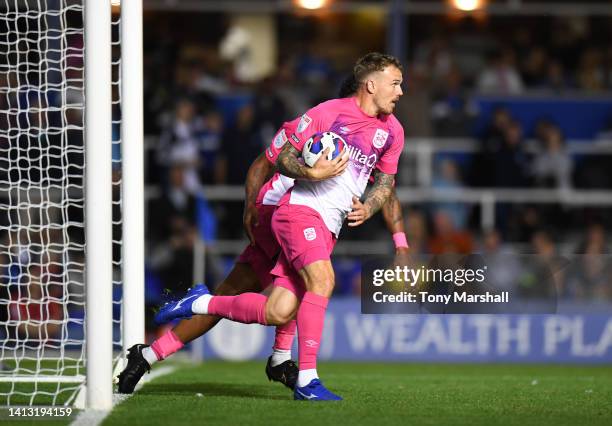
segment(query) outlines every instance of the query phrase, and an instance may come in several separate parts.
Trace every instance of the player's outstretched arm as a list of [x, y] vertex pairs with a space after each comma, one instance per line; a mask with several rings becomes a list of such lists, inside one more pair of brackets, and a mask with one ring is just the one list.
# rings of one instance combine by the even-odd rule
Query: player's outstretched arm
[[280, 173], [288, 177], [296, 179], [318, 180], [322, 180], [334, 177], [342, 174], [348, 165], [349, 156], [347, 153], [332, 160], [327, 160], [327, 156], [330, 152], [330, 148], [326, 149], [313, 167], [308, 167], [298, 160], [300, 153], [292, 144], [286, 143], [277, 159], [276, 165]]
[[274, 165], [267, 160], [263, 152], [254, 161], [249, 168], [246, 178], [245, 187], [245, 204], [243, 216], [243, 225], [246, 233], [251, 243], [254, 244], [254, 238], [252, 230], [257, 223], [258, 219], [258, 214], [255, 205], [258, 194], [265, 181], [269, 179], [274, 170]]
[[396, 254], [408, 253], [409, 248], [407, 242], [404, 227], [404, 220], [402, 208], [396, 192], [395, 187], [393, 187], [389, 197], [382, 207], [382, 212], [387, 228], [392, 235], [396, 249]]
[[357, 197], [353, 197], [353, 209], [348, 215], [349, 224], [347, 225], [352, 227], [361, 225], [380, 209], [388, 199], [393, 189], [394, 175], [383, 173], [377, 170], [375, 177], [375, 181], [364, 203], [361, 203]]

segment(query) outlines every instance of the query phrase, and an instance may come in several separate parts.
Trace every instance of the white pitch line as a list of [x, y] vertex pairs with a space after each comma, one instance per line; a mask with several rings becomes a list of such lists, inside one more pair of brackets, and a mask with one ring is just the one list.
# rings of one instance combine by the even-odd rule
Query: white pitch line
[[[73, 422], [69, 425], [74, 426], [99, 426], [110, 412], [110, 410], [91, 410], [87, 409], [80, 412]], [[173, 366], [164, 366], [157, 368], [149, 374], [146, 374], [136, 386], [135, 391], [139, 390], [143, 385], [161, 376], [172, 373], [177, 368]], [[128, 399], [134, 394], [113, 394], [113, 408]]]

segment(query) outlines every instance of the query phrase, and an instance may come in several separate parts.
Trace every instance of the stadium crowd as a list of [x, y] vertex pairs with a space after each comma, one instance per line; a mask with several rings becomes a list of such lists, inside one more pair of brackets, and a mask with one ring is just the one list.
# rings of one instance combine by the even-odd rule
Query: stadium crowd
[[[503, 20], [509, 31], [494, 33], [477, 23], [445, 26], [439, 22], [428, 31], [415, 24], [414, 45], [406, 65], [406, 93], [395, 112], [410, 137], [475, 137], [478, 146], [475, 154], [436, 156], [432, 187], [458, 189], [469, 187], [577, 189], [612, 187], [609, 156], [579, 156], [569, 153], [562, 125], [543, 113], [530, 126], [518, 117], [502, 101], [533, 95], [560, 96], [605, 95], [612, 87], [612, 49], [596, 42], [607, 29], [599, 22], [580, 18], [561, 18], [517, 27]], [[301, 45], [285, 40], [279, 47], [279, 63], [273, 75], [258, 81], [249, 81], [237, 67], [237, 61], [223, 57], [222, 39], [176, 40], [160, 21], [157, 32], [149, 35], [145, 53], [146, 132], [150, 137], [147, 183], [161, 189], [161, 196], [149, 203], [149, 231], [152, 267], [165, 287], [185, 286], [190, 280], [193, 244], [197, 235], [197, 200], [200, 186], [216, 184], [243, 185], [250, 162], [261, 152], [283, 121], [297, 116], [307, 106], [335, 96], [352, 60], [360, 53], [350, 49], [326, 51], [323, 44]], [[495, 229], [483, 233], [479, 228], [479, 210], [466, 203], [430, 203], [408, 207], [406, 220], [410, 245], [415, 253], [515, 251], [543, 256], [582, 253], [606, 254], [610, 248], [604, 230], [610, 223], [610, 209], [594, 208], [571, 209], [560, 205], [498, 204]], [[594, 272], [589, 267], [569, 273], [562, 293], [568, 297], [612, 296], [611, 284], [604, 278], [609, 266]], [[218, 238], [242, 239], [242, 213], [238, 203], [215, 203], [212, 207], [218, 219]], [[486, 125], [479, 131], [473, 130], [480, 113], [473, 101], [474, 94], [500, 96], [502, 100], [486, 118]], [[374, 235], [384, 239], [383, 222], [376, 219], [361, 229], [348, 231], [348, 240]], [[578, 289], [576, 274], [588, 274], [595, 283]], [[354, 293], [353, 279], [337, 287], [340, 293]], [[604, 139], [607, 130], [605, 122], [598, 134]], [[406, 172], [410, 162], [404, 162], [398, 176]], [[544, 32], [538, 27], [544, 24], [551, 30]]]
[[[350, 72], [349, 65], [364, 51], [383, 47], [385, 34], [373, 28], [362, 44], [342, 37], [343, 28], [354, 36], [362, 24], [346, 16], [317, 20], [278, 15], [279, 46], [274, 72], [265, 78], [253, 81], [240, 62], [241, 54], [232, 56], [222, 47], [228, 27], [226, 18], [209, 13], [203, 26], [201, 14], [146, 14], [145, 37], [145, 132], [147, 136], [147, 183], [149, 190], [147, 230], [147, 279], [150, 304], [158, 303], [161, 288], [181, 290], [191, 285], [194, 248], [201, 222], [200, 187], [214, 184], [243, 185], [250, 162], [261, 153], [283, 121], [294, 118], [311, 105], [336, 96], [341, 82]], [[582, 17], [558, 18], [543, 17], [526, 20], [519, 27], [512, 18], [495, 18], [488, 22], [466, 20], [455, 22], [438, 17], [432, 22], [411, 21], [405, 69], [405, 92], [395, 112], [410, 137], [474, 138], [478, 149], [472, 154], [435, 156], [432, 188], [449, 189], [492, 187], [496, 188], [603, 189], [612, 187], [612, 156], [570, 154], [562, 124], [549, 117], [545, 111], [529, 124], [504, 102], [532, 96], [608, 99], [612, 86], [612, 47], [600, 40], [611, 40], [611, 27], [603, 20]], [[564, 271], [558, 290], [562, 298], [612, 300], [609, 229], [612, 222], [610, 209], [595, 207], [572, 208], [551, 204], [498, 204], [495, 229], [480, 231], [479, 209], [469, 204], [447, 202], [405, 206], [408, 241], [414, 253], [481, 252], [493, 256], [503, 253], [529, 253], [548, 260], [562, 255], [587, 254]], [[53, 262], [36, 268], [27, 260], [31, 257], [8, 231], [1, 235], [0, 275], [20, 291], [1, 287], [8, 304], [2, 310], [3, 319], [20, 313], [19, 298], [28, 293], [35, 299], [43, 287], [48, 306], [31, 305], [32, 315], [56, 317], [63, 315], [53, 306], [55, 290], [39, 285], [53, 275]], [[211, 204], [218, 239], [242, 239], [242, 205], [232, 202]], [[336, 261], [339, 280], [337, 293], [354, 295], [359, 289], [355, 260], [339, 256]], [[381, 218], [375, 218], [361, 228], [344, 231], [348, 240], [387, 238]], [[528, 269], [499, 264], [505, 278], [526, 288], [538, 285]], [[8, 95], [0, 97], [0, 128], [17, 128], [16, 115], [7, 112], [18, 102]], [[492, 111], [484, 115], [473, 98], [480, 95], [495, 96], [500, 100]], [[610, 139], [612, 113], [591, 138]], [[65, 119], [77, 129], [83, 123], [77, 109], [67, 109]], [[397, 181], [415, 184], [402, 177], [413, 164], [403, 159]], [[17, 330], [16, 333], [53, 334], [54, 330]], [[35, 279], [20, 284], [19, 279], [28, 268]], [[0, 73], [0, 81], [11, 87], [12, 74]], [[0, 150], [8, 149], [10, 140], [0, 134]], [[316, 32], [318, 39], [307, 45], [301, 42]], [[82, 39], [67, 40], [75, 48], [82, 48]], [[119, 214], [118, 185], [115, 196], [115, 213]], [[115, 165], [120, 163], [120, 151], [115, 144]], [[0, 225], [8, 225], [9, 217], [0, 214]], [[0, 169], [0, 181], [13, 179]], [[114, 118], [118, 124], [120, 111], [114, 107]], [[516, 278], [512, 271], [524, 270], [524, 275]], [[71, 240], [82, 241], [81, 230]], [[115, 261], [118, 266], [120, 254], [116, 245]], [[18, 237], [32, 241], [34, 237], [25, 234]], [[180, 24], [185, 31], [171, 31]], [[82, 64], [73, 63], [72, 73]], [[477, 121], [486, 124], [475, 130]]]

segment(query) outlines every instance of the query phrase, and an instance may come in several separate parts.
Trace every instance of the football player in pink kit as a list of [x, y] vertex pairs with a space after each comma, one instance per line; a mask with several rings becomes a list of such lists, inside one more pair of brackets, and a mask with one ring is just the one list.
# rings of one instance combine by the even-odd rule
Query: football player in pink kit
[[[251, 243], [242, 253], [227, 278], [216, 287], [215, 295], [233, 295], [248, 292], [261, 292], [270, 282], [271, 278], [269, 272], [273, 265], [280, 249], [272, 233], [271, 226], [271, 214], [274, 205], [293, 184], [293, 180], [276, 173], [263, 185], [270, 175], [274, 173], [274, 164], [289, 135], [294, 133], [300, 120], [299, 117], [293, 121], [284, 123], [274, 138], [271, 144], [253, 163], [249, 169], [245, 185], [245, 194], [244, 227]], [[182, 320], [176, 327], [167, 331], [150, 345], [136, 344], [129, 349], [128, 364], [118, 378], [118, 390], [122, 393], [132, 393], [143, 374], [150, 369], [151, 365], [170, 356], [181, 349], [188, 343], [204, 334], [214, 327], [221, 318], [210, 315], [196, 315], [191, 318]], [[277, 328], [272, 354], [268, 359], [265, 370], [269, 379], [281, 382], [293, 390], [297, 379], [297, 367], [291, 359], [291, 348], [296, 326], [293, 316], [295, 309], [295, 298], [288, 292], [284, 292], [285, 300], [279, 298], [274, 314], [280, 323], [287, 323]], [[382, 210], [386, 225], [393, 237], [396, 255], [405, 257], [409, 250], [404, 231], [403, 214], [400, 203], [394, 191]], [[339, 97], [351, 96], [356, 89], [353, 77], [344, 81]], [[322, 160], [318, 167], [328, 167], [332, 165]], [[334, 167], [342, 166], [338, 160]], [[276, 251], [269, 248], [276, 247]]]
[[[293, 180], [281, 175], [276, 171], [268, 181], [264, 182], [273, 171], [277, 157], [287, 140], [287, 134], [294, 134], [300, 118], [289, 122], [285, 122], [267, 149], [250, 167], [246, 179], [245, 228], [251, 242], [243, 251], [229, 275], [216, 289], [216, 295], [234, 295], [249, 291], [260, 292], [267, 288], [273, 280], [270, 272], [281, 249], [272, 233], [271, 226], [272, 214], [279, 200], [293, 184]], [[184, 319], [174, 328], [168, 331], [150, 345], [138, 344], [131, 347], [128, 353], [128, 364], [118, 377], [118, 392], [123, 393], [131, 393], [142, 376], [156, 362], [164, 359], [181, 349], [184, 345], [205, 333], [216, 325], [221, 318], [204, 315], [198, 315], [191, 319]], [[291, 349], [296, 327], [294, 307], [296, 298], [291, 294], [286, 293], [279, 297], [277, 307], [273, 313], [277, 324], [273, 353], [269, 358], [266, 367], [266, 374], [270, 380], [280, 381], [293, 390], [297, 377], [297, 368], [291, 358]], [[319, 179], [336, 176], [342, 173], [348, 164], [346, 159], [339, 158], [330, 162], [322, 157], [311, 170], [312, 178]], [[401, 217], [401, 208], [398, 214], [394, 209], [393, 215]]]
[[[334, 285], [334, 275], [330, 257], [344, 219], [349, 218], [349, 226], [358, 226], [380, 209], [391, 194], [394, 176], [404, 141], [403, 129], [391, 112], [402, 94], [401, 85], [402, 80], [401, 65], [394, 57], [372, 52], [360, 59], [355, 66], [354, 75], [359, 86], [356, 96], [324, 102], [303, 115], [296, 131], [285, 145], [277, 160], [277, 166], [283, 175], [296, 179], [295, 185], [282, 199], [272, 218], [272, 229], [282, 249], [278, 262], [272, 271], [275, 287], [269, 298], [259, 294], [247, 293], [237, 296], [211, 296], [204, 285], [196, 286], [181, 300], [165, 306], [156, 317], [161, 322], [193, 314], [211, 314], [246, 323], [277, 324], [277, 319], [272, 314], [280, 296], [288, 289], [301, 299], [297, 313], [299, 352], [299, 375], [293, 398], [319, 401], [342, 399], [322, 386], [316, 371], [316, 359], [322, 331], [326, 307]], [[348, 144], [349, 167], [340, 176], [322, 180], [313, 179], [312, 171], [298, 160], [302, 146], [313, 133], [331, 130], [342, 135]], [[370, 175], [376, 169], [375, 182], [364, 203], [360, 202]]]

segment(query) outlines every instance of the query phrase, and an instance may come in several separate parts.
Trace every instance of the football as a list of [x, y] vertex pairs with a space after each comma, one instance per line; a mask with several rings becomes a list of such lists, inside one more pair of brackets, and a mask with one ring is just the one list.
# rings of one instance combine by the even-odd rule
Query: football
[[305, 144], [302, 151], [302, 156], [306, 165], [312, 168], [316, 162], [327, 148], [332, 148], [327, 157], [328, 160], [332, 160], [342, 154], [346, 148], [346, 143], [343, 138], [334, 132], [328, 131], [329, 132], [315, 133]]

